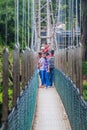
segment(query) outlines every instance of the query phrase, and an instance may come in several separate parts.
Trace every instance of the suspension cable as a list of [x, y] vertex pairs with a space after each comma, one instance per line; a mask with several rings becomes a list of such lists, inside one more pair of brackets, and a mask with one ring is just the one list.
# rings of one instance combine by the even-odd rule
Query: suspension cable
[[24, 27], [25, 33], [25, 48], [27, 46], [26, 39], [26, 4], [27, 4], [25, 0], [24, 7], [24, 12], [25, 10], [24, 17], [24, 23], [25, 29]]
[[29, 46], [30, 34], [30, 29], [29, 31], [30, 24], [29, 19], [30, 15], [29, 11], [30, 7], [30, 0], [28, 0], [28, 48]]
[[34, 46], [34, 34], [35, 22], [35, 15], [34, 4], [34, 0], [32, 0], [32, 40], [31, 45], [31, 49], [35, 49], [33, 48]]
[[16, 43], [16, 38], [17, 40], [16, 35], [17, 26], [16, 15], [16, 0], [15, 1], [15, 45]]
[[19, 0], [17, 0], [17, 44], [19, 44]]
[[76, 38], [77, 46], [79, 44], [78, 41], [79, 43], [78, 38], [78, 1], [76, 0], [76, 34], [77, 32]]
[[24, 43], [24, 2], [26, 0], [22, 0], [24, 1], [22, 3], [23, 3], [22, 8], [22, 49], [23, 51]]
[[[66, 6], [65, 8], [65, 40], [64, 38], [65, 42], [65, 49], [66, 47], [66, 29], [67, 31], [66, 26]], [[65, 6], [66, 4], [66, 0], [65, 1]]]
[[19, 0], [16, 0], [15, 3], [15, 44], [19, 45]]
[[[80, 39], [81, 37], [81, 26], [82, 28], [81, 19], [81, 9], [82, 11], [81, 6], [81, 0], [80, 1]], [[81, 39], [80, 40], [81, 42]]]
[[8, 31], [8, 0], [6, 2], [6, 11], [5, 24], [5, 44], [7, 47], [7, 43], [8, 33], [7, 35]]
[[70, 35], [68, 37], [68, 46], [71, 46], [71, 0], [69, 0], [68, 3], [69, 8], [68, 13], [69, 13], [68, 16], [69, 16], [68, 19], [68, 33], [70, 33]]

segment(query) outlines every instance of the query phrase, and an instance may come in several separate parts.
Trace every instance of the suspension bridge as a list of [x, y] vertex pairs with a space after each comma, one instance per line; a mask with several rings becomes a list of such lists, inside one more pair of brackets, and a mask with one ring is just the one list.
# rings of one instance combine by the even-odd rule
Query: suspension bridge
[[[8, 102], [9, 76], [9, 71], [10, 67], [9, 62], [9, 51], [7, 47], [4, 48], [3, 55], [3, 94], [2, 121], [2, 125], [1, 130], [87, 130], [87, 104], [84, 100], [82, 96], [82, 46], [80, 42], [81, 36], [81, 0], [65, 0], [55, 0], [53, 3], [53, 0], [32, 0], [22, 1], [22, 23], [21, 21], [22, 27], [22, 41], [20, 44], [19, 31], [20, 24], [19, 13], [19, 6], [20, 8], [19, 0], [15, 0], [15, 43], [12, 57], [13, 57], [12, 69], [13, 79], [13, 95], [12, 104], [13, 106], [11, 111], [9, 113]], [[55, 70], [54, 87], [46, 89], [44, 88], [39, 88], [39, 80], [37, 70], [37, 55], [40, 48], [45, 41], [51, 48], [55, 50]], [[8, 23], [7, 19], [8, 15], [8, 11], [6, 11], [6, 24], [5, 31], [6, 45], [8, 38]], [[8, 9], [8, 2], [6, 2], [6, 10]], [[22, 52], [20, 52], [20, 45], [22, 49]], [[31, 30], [29, 29], [31, 25]], [[31, 31], [31, 36], [29, 35]]]

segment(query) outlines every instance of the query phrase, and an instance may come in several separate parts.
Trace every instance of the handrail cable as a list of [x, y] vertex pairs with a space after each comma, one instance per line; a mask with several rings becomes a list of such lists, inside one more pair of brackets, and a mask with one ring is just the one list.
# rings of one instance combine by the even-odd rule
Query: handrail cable
[[29, 47], [30, 35], [30, 21], [29, 16], [30, 18], [30, 12], [29, 14], [30, 10], [30, 0], [28, 0], [28, 47]]
[[24, 4], [25, 0], [23, 0], [22, 4], [23, 2], [22, 9], [22, 51], [24, 46], [24, 44], [23, 46], [24, 42]]
[[7, 47], [7, 43], [8, 33], [8, 0], [6, 2], [6, 11], [5, 24], [5, 44]]

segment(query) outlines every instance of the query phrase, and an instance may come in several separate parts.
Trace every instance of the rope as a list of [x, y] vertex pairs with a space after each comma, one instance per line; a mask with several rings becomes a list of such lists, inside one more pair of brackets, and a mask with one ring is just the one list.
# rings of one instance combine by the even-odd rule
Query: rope
[[7, 41], [8, 33], [8, 22], [7, 24], [8, 20], [8, 0], [6, 2], [6, 11], [5, 24], [5, 45], [7, 45]]
[[24, 5], [24, 36], [25, 48], [27, 47], [27, 43], [26, 36], [26, 6], [27, 2], [25, 0]]
[[17, 44], [19, 44], [19, 0], [17, 0]]
[[[76, 0], [76, 32], [78, 32], [78, 1]], [[76, 43], [78, 46], [79, 43], [78, 34], [76, 37]]]
[[28, 48], [29, 46], [30, 34], [30, 29], [29, 31], [30, 24], [29, 19], [30, 21], [29, 16], [30, 18], [30, 12], [29, 14], [30, 10], [30, 0], [28, 0]]
[[23, 51], [24, 41], [24, 0], [23, 0], [22, 4], [23, 2], [22, 9], [22, 49]]
[[19, 0], [15, 0], [15, 44], [19, 45]]
[[35, 17], [34, 12], [35, 14], [34, 9], [34, 0], [32, 0], [32, 35], [31, 48], [33, 51], [34, 47], [33, 49], [34, 45], [34, 26], [35, 28], [34, 23], [35, 18], [34, 15]]

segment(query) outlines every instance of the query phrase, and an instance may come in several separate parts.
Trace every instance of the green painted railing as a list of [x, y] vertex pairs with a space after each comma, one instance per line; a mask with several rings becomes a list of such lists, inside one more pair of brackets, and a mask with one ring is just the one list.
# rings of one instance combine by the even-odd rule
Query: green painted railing
[[64, 73], [59, 70], [56, 69], [55, 72], [55, 85], [58, 92], [61, 98], [64, 105], [66, 111], [68, 115], [69, 120], [71, 125], [72, 130], [87, 130], [87, 104], [80, 95], [79, 91], [75, 85], [70, 79], [70, 78], [65, 75]]
[[32, 78], [29, 82], [25, 89], [26, 90], [23, 90], [19, 98], [18, 98], [16, 107], [14, 108], [13, 109], [8, 118], [8, 130], [30, 130], [31, 128], [34, 115], [36, 102], [36, 97], [38, 85], [38, 77], [37, 72], [35, 72]]

